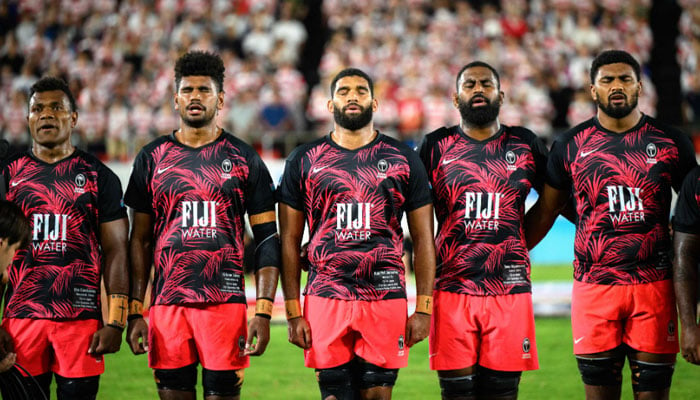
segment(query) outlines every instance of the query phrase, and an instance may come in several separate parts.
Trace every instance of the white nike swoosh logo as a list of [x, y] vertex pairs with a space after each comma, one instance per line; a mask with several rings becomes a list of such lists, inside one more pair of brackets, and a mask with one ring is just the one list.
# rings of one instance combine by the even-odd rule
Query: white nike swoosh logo
[[21, 183], [27, 179], [25, 178], [18, 181], [15, 181], [11, 183], [11, 186], [14, 187], [20, 184]]
[[584, 337], [580, 337], [580, 338], [574, 340], [574, 343], [577, 344], [584, 339]]
[[581, 157], [582, 158], [587, 156], [593, 153], [598, 150], [597, 148], [595, 149], [587, 152], [583, 152], [583, 150], [580, 155]]
[[445, 165], [446, 165], [454, 161], [458, 160], [458, 158], [452, 158], [454, 159], [444, 160], [443, 159], [442, 164]]
[[313, 168], [312, 171], [314, 173], [316, 173], [328, 167], [329, 166], [322, 166], [324, 167]]
[[173, 167], [174, 166], [169, 166], [165, 168], [158, 168], [157, 173], [160, 174], [164, 172]]

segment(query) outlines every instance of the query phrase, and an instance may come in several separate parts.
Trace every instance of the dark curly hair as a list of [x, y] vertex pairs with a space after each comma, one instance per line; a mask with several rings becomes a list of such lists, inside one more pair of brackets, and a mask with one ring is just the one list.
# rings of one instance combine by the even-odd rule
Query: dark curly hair
[[333, 97], [337, 82], [343, 77], [352, 76], [357, 76], [362, 78], [366, 80], [369, 87], [370, 93], [373, 97], [373, 80], [368, 74], [361, 70], [356, 68], [345, 68], [336, 75], [333, 79], [330, 86], [331, 97]]
[[595, 83], [595, 78], [600, 67], [606, 65], [617, 63], [622, 63], [630, 65], [634, 71], [637, 79], [639, 82], [641, 70], [640, 65], [634, 57], [626, 51], [618, 50], [608, 50], [602, 52], [596, 56], [591, 65], [590, 74], [591, 84]]
[[494, 67], [485, 62], [481, 61], [473, 61], [463, 66], [457, 75], [456, 80], [456, 89], [459, 93], [459, 81], [463, 73], [468, 69], [478, 67], [483, 67], [489, 69], [493, 74], [497, 81], [498, 89], [500, 89], [500, 78], [499, 74]]
[[221, 58], [218, 54], [202, 51], [190, 51], [179, 58], [174, 67], [176, 91], [179, 87], [182, 77], [187, 76], [208, 76], [212, 78], [216, 84], [218, 91], [223, 91], [223, 84], [225, 67]]
[[36, 93], [59, 90], [65, 93], [68, 98], [70, 103], [71, 111], [73, 112], [77, 111], [77, 106], [76, 101], [67, 83], [62, 79], [50, 76], [45, 76], [47, 77], [43, 77], [34, 83], [30, 88], [29, 99]]

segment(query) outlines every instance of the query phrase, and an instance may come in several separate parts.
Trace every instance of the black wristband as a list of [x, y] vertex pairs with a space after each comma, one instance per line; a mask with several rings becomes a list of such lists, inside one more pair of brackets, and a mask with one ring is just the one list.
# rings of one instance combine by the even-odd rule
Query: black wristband
[[131, 314], [127, 316], [127, 322], [131, 322], [132, 320], [141, 319], [143, 318], [143, 315], [139, 314]]
[[257, 316], [270, 320], [271, 318], [271, 316], [267, 314], [261, 313], [256, 313], [255, 316]]
[[124, 330], [124, 327], [121, 327], [117, 325], [113, 324], [107, 324], [106, 326], [119, 330], [121, 332], [125, 331]]

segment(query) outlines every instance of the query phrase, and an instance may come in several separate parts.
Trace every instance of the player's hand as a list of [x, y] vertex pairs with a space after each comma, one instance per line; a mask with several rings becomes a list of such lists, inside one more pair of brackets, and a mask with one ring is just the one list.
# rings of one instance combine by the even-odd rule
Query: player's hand
[[13, 340], [9, 333], [0, 327], [0, 355], [2, 355], [14, 352], [14, 345]]
[[93, 334], [92, 341], [89, 347], [88, 354], [99, 355], [117, 352], [120, 348], [122, 337], [122, 330], [109, 326], [105, 326]]
[[263, 354], [270, 340], [270, 320], [266, 318], [258, 316], [254, 316], [250, 321], [248, 325], [248, 337], [244, 353], [244, 355], [255, 356], [259, 356]]
[[288, 338], [289, 342], [303, 349], [310, 349], [312, 345], [311, 335], [311, 331], [307, 321], [302, 317], [299, 317], [288, 320]]
[[683, 358], [687, 361], [693, 364], [700, 365], [700, 328], [696, 325], [682, 330], [681, 339], [681, 353]]
[[431, 316], [423, 313], [414, 313], [408, 320], [406, 326], [406, 331], [405, 335], [406, 339], [406, 345], [410, 347], [426, 338], [429, 334], [430, 322]]
[[137, 318], [128, 322], [127, 333], [127, 342], [129, 345], [133, 354], [137, 355], [146, 353], [149, 349], [148, 336], [148, 326], [144, 318]]
[[4, 358], [0, 361], [0, 373], [8, 371], [15, 363], [16, 361], [16, 354], [12, 352], [11, 353], [7, 353]]

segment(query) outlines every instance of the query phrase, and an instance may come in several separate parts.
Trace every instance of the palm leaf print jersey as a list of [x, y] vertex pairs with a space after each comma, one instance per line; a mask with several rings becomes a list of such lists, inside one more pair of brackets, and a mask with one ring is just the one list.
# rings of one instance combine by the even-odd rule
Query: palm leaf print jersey
[[278, 200], [304, 213], [309, 229], [308, 257], [310, 266], [305, 294], [343, 300], [380, 300], [406, 297], [403, 258], [403, 234], [401, 222], [403, 214], [431, 203], [429, 188], [426, 173], [415, 152], [407, 146], [380, 133], [372, 142], [358, 149], [347, 150], [334, 143], [329, 135], [298, 148], [289, 156], [277, 194]]
[[100, 224], [127, 217], [122, 201], [122, 189], [118, 177], [94, 156], [77, 149], [69, 157], [54, 163], [47, 163], [35, 157], [31, 152], [21, 153], [9, 159], [2, 172], [8, 185], [7, 199], [19, 205], [31, 221], [32, 229], [31, 243], [28, 249], [19, 252], [9, 270], [9, 281], [4, 318], [57, 319], [101, 319], [100, 286], [103, 258], [100, 248]]
[[569, 130], [553, 143], [547, 169], [547, 183], [556, 189], [572, 191], [577, 220], [574, 247], [574, 279], [585, 283], [622, 285], [647, 283], [671, 278], [671, 241], [668, 227], [672, 189], [678, 191], [685, 176], [696, 164], [694, 151], [688, 137], [681, 132], [644, 115], [635, 127], [623, 133], [611, 132], [602, 127], [595, 117]]
[[125, 202], [137, 212], [151, 214], [154, 222], [154, 278], [152, 303], [157, 305], [211, 303], [245, 303], [243, 257], [245, 224], [244, 217], [246, 212], [251, 215], [274, 210], [273, 184], [266, 166], [252, 147], [224, 131], [215, 141], [198, 148], [191, 148], [179, 142], [173, 134], [159, 138], [144, 147], [135, 160], [134, 167], [125, 196]]
[[524, 128], [502, 126], [495, 135], [483, 141], [475, 140], [464, 133], [460, 127], [442, 128], [426, 136], [419, 149], [420, 156], [427, 170], [432, 187], [438, 226], [436, 239], [437, 265], [435, 289], [471, 295], [500, 295], [531, 292], [530, 263], [523, 232], [523, 221], [526, 199], [532, 187], [539, 191], [543, 185], [547, 150], [534, 133]]

